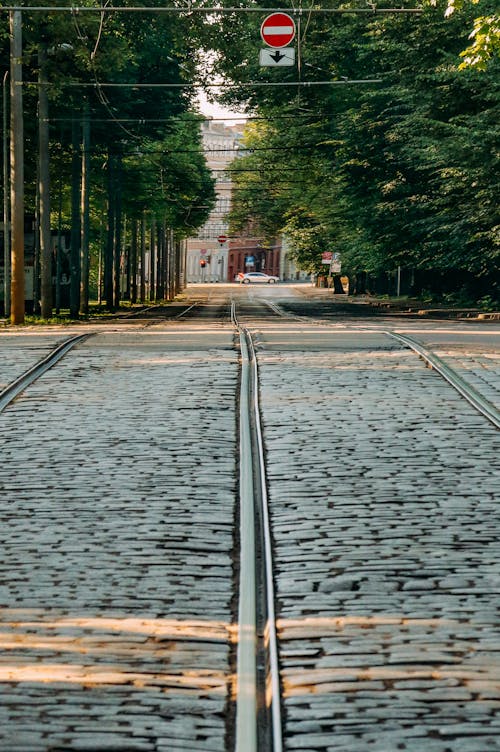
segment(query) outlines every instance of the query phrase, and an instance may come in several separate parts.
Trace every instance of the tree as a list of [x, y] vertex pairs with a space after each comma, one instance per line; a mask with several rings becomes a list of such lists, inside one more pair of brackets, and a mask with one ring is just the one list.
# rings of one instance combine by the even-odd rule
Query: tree
[[[331, 78], [338, 85], [302, 87], [285, 103], [282, 95], [287, 88], [233, 88], [224, 98], [240, 105], [246, 102], [270, 125], [260, 129], [258, 148], [266, 152], [267, 172], [259, 172], [262, 191], [254, 201], [248, 185], [237, 192], [233, 217], [243, 223], [245, 213], [265, 227], [268, 215], [274, 225], [290, 232], [297, 252], [309, 269], [312, 259], [303, 256], [311, 221], [316, 224], [322, 244], [342, 253], [343, 266], [353, 274], [364, 272], [385, 277], [399, 266], [408, 272], [406, 279], [445, 292], [465, 286], [474, 297], [494, 293], [499, 250], [495, 195], [499, 191], [495, 151], [498, 128], [495, 114], [498, 101], [498, 63], [492, 60], [486, 71], [457, 70], [456, 58], [464, 43], [464, 28], [472, 15], [471, 3], [446, 20], [438, 9], [428, 8], [417, 20], [400, 15], [368, 18], [342, 17], [326, 24], [323, 18], [314, 16], [301, 43], [302, 72], [308, 71], [308, 82]], [[259, 73], [248, 49], [243, 45], [246, 66], [226, 65], [221, 56], [216, 67], [240, 85], [246, 76], [268, 80], [279, 71]], [[272, 203], [265, 175], [283, 175], [279, 199]], [[349, 86], [349, 79], [380, 78], [380, 84]], [[261, 169], [257, 150], [247, 158], [256, 169]], [[286, 70], [280, 83], [298, 74]], [[265, 203], [274, 207], [269, 216]]]
[[[42, 88], [48, 96], [50, 131], [50, 182], [57, 195], [52, 202], [52, 224], [72, 233], [72, 314], [77, 313], [81, 295], [84, 309], [89, 290], [79, 290], [80, 260], [80, 210], [82, 130], [86, 130], [86, 179], [85, 213], [87, 220], [83, 225], [91, 244], [97, 240], [105, 211], [109, 219], [108, 255], [107, 264], [113, 268], [112, 294], [108, 279], [107, 302], [112, 308], [118, 304], [120, 266], [129, 246], [123, 245], [124, 219], [127, 214], [136, 222], [147, 208], [153, 221], [157, 222], [176, 238], [185, 237], [204, 221], [214, 201], [214, 186], [202, 153], [198, 118], [191, 107], [192, 91], [185, 83], [193, 74], [196, 60], [186, 55], [184, 26], [178, 16], [148, 13], [148, 24], [139, 14], [112, 12], [74, 14], [57, 11], [43, 15], [23, 9], [26, 79], [37, 77], [37, 49], [42, 43], [46, 54], [43, 65], [48, 84]], [[36, 117], [37, 97], [35, 88], [27, 87], [26, 92], [26, 206], [29, 213], [38, 217], [38, 194], [35, 181], [37, 156]], [[6, 35], [0, 37], [0, 54], [7, 65], [9, 55]], [[64, 266], [67, 260], [58, 258], [58, 266]], [[88, 283], [85, 268], [83, 287]], [[160, 81], [168, 85], [155, 87]]]

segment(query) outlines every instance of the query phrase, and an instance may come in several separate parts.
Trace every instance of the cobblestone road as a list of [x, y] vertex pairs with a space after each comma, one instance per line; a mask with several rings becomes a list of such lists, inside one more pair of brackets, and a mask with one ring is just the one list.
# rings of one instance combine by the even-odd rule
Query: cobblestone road
[[0, 391], [17, 378], [56, 347], [69, 337], [76, 333], [80, 333], [81, 330], [67, 329], [62, 329], [56, 332], [39, 331], [28, 329], [21, 332], [9, 330], [1, 332], [0, 345], [1, 360], [0, 373]]
[[[238, 387], [238, 364], [231, 326], [191, 322], [144, 329], [125, 324], [118, 331], [105, 331], [78, 346], [1, 415], [0, 493], [3, 528], [0, 564], [0, 749], [10, 752], [230, 752], [232, 715], [237, 490], [235, 401]], [[293, 319], [251, 324], [257, 336], [275, 554], [287, 752], [487, 752], [500, 749], [499, 557], [500, 434], [416, 356], [379, 332], [387, 323], [340, 322], [313, 327]], [[500, 376], [494, 347], [459, 343], [448, 335], [437, 337], [429, 324], [427, 342], [443, 357], [460, 364], [467, 377], [491, 401], [498, 399]], [[74, 330], [3, 332], [0, 338], [0, 384], [5, 385]], [[280, 301], [280, 288], [264, 292], [236, 290], [245, 299]]]
[[171, 332], [151, 331], [93, 337], [61, 361], [0, 416], [3, 441], [0, 475], [2, 525], [0, 606], [1, 678], [0, 748], [9, 752], [61, 750], [221, 752], [226, 749], [225, 735], [231, 688], [230, 661], [232, 630], [232, 562], [235, 485], [235, 399], [238, 365], [230, 328], [203, 327], [203, 352], [186, 349], [187, 332], [178, 327]]

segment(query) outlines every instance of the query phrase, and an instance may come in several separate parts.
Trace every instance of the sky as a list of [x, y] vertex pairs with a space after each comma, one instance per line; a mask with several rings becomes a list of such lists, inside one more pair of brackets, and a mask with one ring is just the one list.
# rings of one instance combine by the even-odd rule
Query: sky
[[231, 125], [240, 122], [244, 122], [246, 118], [244, 114], [230, 110], [220, 105], [209, 103], [204, 92], [200, 92], [199, 97], [200, 108], [202, 113], [211, 117], [227, 119], [227, 123]]

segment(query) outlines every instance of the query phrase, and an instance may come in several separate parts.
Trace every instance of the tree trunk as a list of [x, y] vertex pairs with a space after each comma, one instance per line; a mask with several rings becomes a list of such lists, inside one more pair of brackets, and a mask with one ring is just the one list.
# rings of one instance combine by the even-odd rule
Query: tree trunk
[[154, 301], [156, 298], [156, 264], [158, 251], [156, 245], [156, 224], [154, 219], [152, 217], [150, 229], [150, 276], [149, 274], [150, 284], [149, 297], [150, 301]]
[[164, 265], [165, 275], [165, 296], [166, 300], [171, 301], [171, 274], [172, 266], [171, 257], [172, 251], [171, 232], [169, 228], [165, 226], [165, 261]]
[[4, 267], [4, 317], [10, 318], [11, 299], [10, 280], [10, 268], [11, 264], [10, 249], [10, 220], [9, 181], [8, 133], [7, 81], [9, 76], [9, 71], [7, 70], [4, 75], [3, 82], [3, 168], [3, 211]]
[[81, 167], [79, 123], [75, 118], [72, 123], [72, 163], [71, 206], [71, 235], [70, 258], [70, 314], [71, 318], [78, 318], [80, 303], [80, 281], [81, 275], [80, 258], [81, 236], [81, 217], [80, 213], [81, 197]]
[[123, 250], [124, 270], [125, 280], [124, 299], [130, 302], [131, 292], [131, 268], [130, 247], [128, 241], [128, 226], [127, 215], [124, 215], [123, 222]]
[[109, 309], [113, 311], [113, 257], [115, 233], [115, 201], [114, 178], [114, 155], [108, 154], [107, 178], [108, 202], [107, 232], [104, 256], [104, 298]]
[[115, 199], [115, 231], [114, 254], [114, 309], [119, 308], [121, 296], [121, 263], [122, 241], [122, 213], [121, 190], [121, 155], [117, 156], [117, 167], [115, 175], [114, 188], [116, 194]]
[[133, 218], [131, 228], [131, 270], [131, 303], [137, 303], [137, 267], [138, 235], [138, 223], [136, 219]]
[[139, 296], [141, 302], [145, 302], [146, 296], [145, 266], [146, 252], [146, 225], [145, 212], [141, 219], [140, 242], [140, 291]]
[[10, 79], [11, 113], [10, 146], [11, 190], [11, 323], [16, 324], [23, 324], [25, 316], [24, 242], [24, 136], [22, 82], [22, 16], [20, 10], [9, 11], [11, 49], [10, 50], [11, 64]]
[[39, 216], [40, 268], [40, 283], [41, 317], [47, 319], [51, 317], [53, 304], [52, 297], [52, 244], [50, 218], [50, 184], [49, 161], [49, 109], [48, 104], [46, 63], [47, 57], [46, 44], [40, 44], [38, 53], [39, 71], [39, 182], [38, 190], [39, 194]]
[[89, 252], [90, 206], [90, 198], [89, 194], [90, 182], [90, 131], [89, 108], [88, 101], [85, 105], [83, 125], [82, 176], [81, 205], [81, 221], [82, 225], [81, 248], [81, 274], [80, 297], [80, 310], [84, 315], [88, 314], [89, 306], [89, 269], [90, 265]]
[[156, 299], [162, 301], [164, 298], [164, 228], [163, 224], [159, 224], [157, 228], [157, 249], [156, 282]]

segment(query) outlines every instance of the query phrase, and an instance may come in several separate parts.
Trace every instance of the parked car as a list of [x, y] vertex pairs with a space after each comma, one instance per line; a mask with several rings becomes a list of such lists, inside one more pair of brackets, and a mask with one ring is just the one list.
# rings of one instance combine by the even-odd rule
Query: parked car
[[240, 283], [246, 284], [255, 283], [262, 283], [273, 284], [279, 281], [279, 277], [271, 275], [261, 272], [249, 272], [247, 273], [240, 273], [239, 277], [240, 279]]

